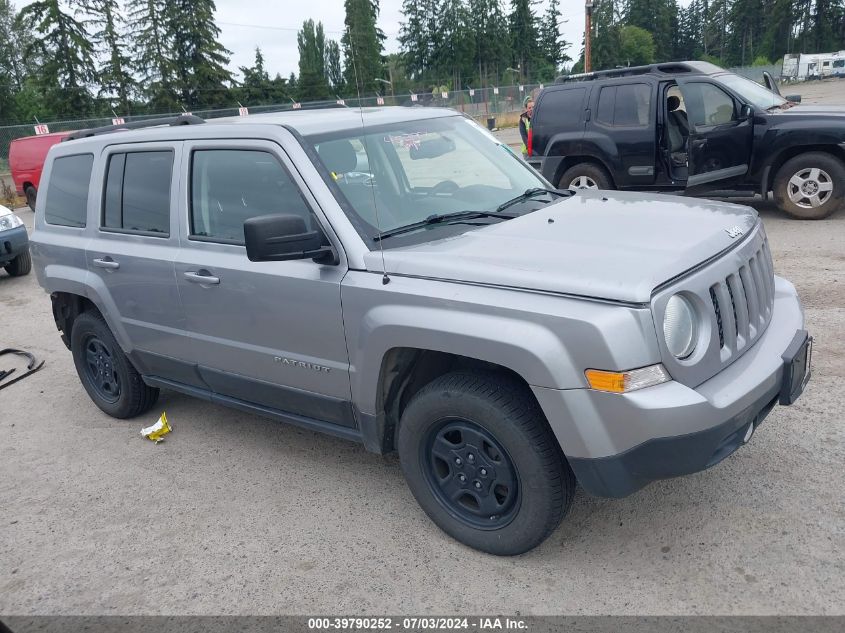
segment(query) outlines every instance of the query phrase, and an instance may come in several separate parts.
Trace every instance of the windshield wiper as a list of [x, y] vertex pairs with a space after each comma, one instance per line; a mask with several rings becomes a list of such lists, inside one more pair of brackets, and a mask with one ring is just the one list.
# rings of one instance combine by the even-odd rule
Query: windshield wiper
[[461, 211], [457, 212], [444, 214], [434, 214], [420, 221], [392, 229], [381, 233], [373, 238], [375, 242], [394, 236], [410, 232], [436, 224], [444, 224], [457, 223], [468, 220], [480, 218], [491, 217], [505, 219], [512, 219], [519, 216], [508, 214], [503, 214], [498, 212], [484, 211]]
[[548, 194], [566, 197], [573, 195], [570, 191], [560, 191], [552, 189], [540, 188], [532, 188], [527, 190], [523, 193], [501, 204], [497, 207], [496, 211], [499, 212], [509, 207], [519, 203], [544, 194]]

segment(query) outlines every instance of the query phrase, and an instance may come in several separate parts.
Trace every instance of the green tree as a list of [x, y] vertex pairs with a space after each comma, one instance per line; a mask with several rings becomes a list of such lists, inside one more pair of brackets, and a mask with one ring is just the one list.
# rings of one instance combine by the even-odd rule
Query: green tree
[[560, 13], [558, 0], [549, 0], [546, 12], [543, 17], [540, 29], [540, 35], [542, 52], [546, 62], [552, 66], [556, 71], [561, 63], [570, 60], [570, 57], [564, 52], [568, 45], [566, 41], [561, 38], [559, 23]]
[[499, 0], [468, 0], [469, 23], [474, 42], [473, 68], [478, 68], [478, 83], [482, 87], [497, 83], [501, 72], [510, 65], [511, 53], [507, 19], [503, 12]]
[[35, 83], [44, 96], [46, 106], [56, 115], [62, 117], [89, 115], [92, 111], [93, 101], [87, 87], [94, 83], [97, 76], [94, 59], [94, 46], [83, 22], [75, 18], [70, 11], [81, 8], [78, 0], [67, 3], [67, 11], [58, 0], [39, 0], [21, 9], [19, 17], [23, 28], [34, 33], [24, 52], [25, 59], [38, 60], [41, 65]]
[[175, 72], [172, 49], [173, 44], [168, 22], [167, 0], [128, 0], [127, 9], [128, 32], [132, 33], [130, 52], [132, 59], [132, 69], [150, 108], [154, 110], [170, 110], [177, 107], [178, 99], [175, 89]]
[[243, 77], [238, 93], [240, 102], [246, 106], [255, 105], [263, 105], [273, 103], [273, 87], [272, 82], [264, 66], [264, 58], [259, 47], [255, 48], [255, 60], [252, 67], [240, 67], [239, 69]]
[[626, 26], [636, 26], [652, 34], [654, 45], [654, 55], [658, 61], [668, 61], [673, 58], [674, 44], [677, 34], [677, 17], [678, 9], [676, 0], [629, 0], [625, 22]]
[[331, 94], [326, 71], [325, 56], [326, 42], [322, 23], [308, 19], [303, 24], [302, 29], [298, 32], [297, 37], [299, 56], [299, 77], [297, 83], [298, 98], [303, 101], [327, 99]]
[[98, 49], [99, 56], [103, 61], [99, 69], [100, 96], [114, 99], [114, 105], [123, 113], [129, 113], [131, 94], [135, 84], [131, 71], [131, 64], [124, 42], [126, 34], [125, 21], [117, 0], [86, 0], [85, 10], [91, 15], [91, 24], [97, 29], [93, 34], [94, 42]]
[[619, 36], [620, 45], [619, 56], [619, 61], [624, 65], [628, 65], [633, 66], [653, 63], [655, 60], [655, 46], [651, 33], [637, 26], [625, 26], [620, 29]]
[[511, 11], [508, 17], [510, 34], [511, 52], [511, 60], [513, 64], [520, 72], [520, 81], [531, 81], [535, 63], [542, 59], [542, 52], [540, 46], [540, 38], [537, 18], [534, 11], [535, 0], [511, 0]]
[[378, 0], [345, 0], [345, 28], [341, 41], [344, 53], [345, 82], [349, 87], [357, 87], [356, 93], [371, 93], [379, 89], [377, 78], [383, 78], [384, 70], [382, 59], [384, 34], [377, 26], [379, 7]]
[[339, 44], [334, 40], [328, 40], [325, 47], [325, 70], [328, 82], [333, 91], [337, 94], [343, 93], [344, 89], [344, 78], [341, 63], [341, 54]]
[[173, 43], [173, 59], [178, 92], [185, 107], [191, 109], [232, 105], [229, 87], [233, 82], [232, 74], [227, 68], [230, 53], [219, 41], [220, 30], [214, 20], [215, 0], [169, 0], [167, 7], [167, 31]]
[[0, 120], [11, 120], [16, 114], [17, 95], [22, 90], [26, 76], [26, 70], [22, 53], [28, 43], [28, 34], [15, 19], [16, 14], [15, 9], [9, 0], [0, 0]]

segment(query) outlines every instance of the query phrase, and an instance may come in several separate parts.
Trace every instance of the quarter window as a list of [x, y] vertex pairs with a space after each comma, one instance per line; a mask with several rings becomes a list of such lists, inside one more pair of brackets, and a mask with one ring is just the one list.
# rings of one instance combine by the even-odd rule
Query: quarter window
[[170, 217], [170, 194], [173, 159], [173, 151], [146, 151], [112, 154], [109, 158], [104, 199], [103, 228], [165, 237], [169, 235]]
[[244, 243], [243, 225], [246, 220], [258, 216], [276, 214], [290, 214], [302, 216], [309, 227], [314, 227], [313, 214], [301, 194], [299, 188], [285, 169], [273, 155], [265, 151], [249, 150], [222, 150], [200, 150], [193, 153], [191, 181], [191, 237], [240, 244]]
[[597, 121], [604, 124], [620, 127], [635, 127], [648, 126], [651, 119], [651, 87], [647, 84], [636, 83], [617, 86], [608, 86], [601, 89], [597, 111]]
[[87, 204], [92, 168], [94, 158], [92, 154], [84, 154], [61, 157], [54, 160], [47, 192], [47, 199], [45, 205], [45, 221], [50, 224], [81, 228], [86, 226]]

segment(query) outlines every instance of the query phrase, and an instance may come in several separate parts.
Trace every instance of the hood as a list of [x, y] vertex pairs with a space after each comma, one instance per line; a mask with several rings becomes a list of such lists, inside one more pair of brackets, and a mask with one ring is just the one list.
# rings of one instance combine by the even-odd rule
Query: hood
[[7, 215], [9, 215], [13, 213], [10, 209], [2, 205], [0, 205], [0, 217]]
[[777, 110], [770, 113], [776, 115], [845, 115], [845, 106], [819, 104], [815, 105], [808, 104], [806, 105], [798, 104], [783, 110]]
[[[384, 251], [385, 268], [390, 273], [568, 294], [635, 303], [648, 303], [654, 288], [739, 243], [750, 233], [757, 220], [757, 213], [749, 207], [679, 197], [629, 192], [583, 191], [520, 217], [431, 242]], [[381, 253], [373, 251], [364, 256], [368, 270], [382, 271]], [[732, 238], [728, 231], [738, 226], [743, 233]]]

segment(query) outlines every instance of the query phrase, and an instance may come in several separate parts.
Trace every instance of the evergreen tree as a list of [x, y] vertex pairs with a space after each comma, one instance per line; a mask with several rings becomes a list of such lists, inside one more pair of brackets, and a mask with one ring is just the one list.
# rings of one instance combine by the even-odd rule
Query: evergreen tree
[[627, 10], [625, 25], [639, 27], [651, 33], [653, 40], [655, 57], [661, 61], [668, 61], [673, 58], [676, 29], [673, 23], [677, 15], [677, 7], [676, 0], [629, 0]]
[[220, 107], [231, 104], [228, 85], [233, 82], [232, 73], [226, 68], [231, 53], [218, 42], [220, 31], [214, 20], [215, 0], [168, 0], [166, 17], [167, 32], [173, 43], [173, 60], [178, 92], [185, 107], [191, 109], [202, 107]]
[[544, 58], [547, 63], [552, 66], [556, 75], [558, 67], [561, 63], [570, 59], [568, 55], [564, 52], [568, 44], [561, 37], [558, 20], [560, 15], [558, 0], [549, 0], [548, 6], [543, 18], [540, 31], [541, 45]]
[[302, 29], [298, 32], [297, 37], [299, 56], [299, 77], [297, 83], [298, 98], [302, 101], [327, 99], [331, 94], [326, 69], [326, 60], [325, 56], [326, 44], [322, 22], [315, 23], [310, 19], [304, 22]]
[[9, 0], [0, 0], [0, 121], [11, 120], [16, 113], [16, 106], [17, 96], [23, 88], [25, 77], [25, 67], [22, 52], [27, 45], [27, 35], [15, 18], [15, 9]]
[[244, 106], [272, 104], [274, 101], [273, 95], [274, 87], [264, 66], [264, 58], [259, 47], [255, 48], [255, 60], [252, 67], [240, 67], [239, 69], [243, 77], [239, 91], [239, 100]]
[[468, 6], [469, 18], [475, 46], [473, 67], [478, 69], [478, 81], [482, 87], [498, 83], [500, 74], [510, 63], [511, 58], [507, 19], [504, 14], [499, 0], [468, 0]]
[[433, 68], [433, 50], [432, 41], [435, 34], [431, 32], [434, 21], [436, 2], [432, 0], [404, 0], [402, 7], [402, 12], [406, 20], [400, 24], [399, 42], [402, 48], [405, 65], [412, 79], [419, 80], [430, 74]]
[[539, 31], [537, 20], [533, 7], [536, 3], [535, 0], [511, 0], [511, 11], [509, 15], [509, 22], [511, 50], [511, 60], [513, 64], [520, 72], [520, 81], [530, 81], [535, 63], [542, 59]]
[[345, 81], [348, 86], [357, 88], [356, 92], [371, 93], [379, 89], [377, 78], [383, 78], [384, 70], [382, 60], [384, 34], [377, 26], [379, 7], [378, 0], [345, 0], [345, 29], [341, 41], [344, 52]]
[[68, 2], [66, 11], [58, 0], [39, 0], [22, 9], [18, 17], [23, 28], [32, 32], [34, 36], [24, 51], [25, 59], [40, 60], [40, 71], [34, 81], [44, 96], [46, 106], [56, 115], [62, 117], [87, 115], [91, 113], [93, 101], [87, 87], [94, 82], [97, 76], [94, 60], [94, 51], [90, 36], [86, 31], [84, 23], [73, 16], [69, 10], [80, 8], [79, 0]]
[[436, 42], [432, 63], [436, 82], [440, 84], [449, 85], [456, 90], [463, 89], [463, 80], [472, 70], [472, 53], [474, 46], [470, 32], [468, 15], [461, 0], [440, 0], [436, 5], [436, 15], [440, 18], [438, 24]]
[[337, 94], [341, 94], [344, 90], [344, 78], [341, 63], [341, 54], [339, 44], [334, 40], [328, 40], [325, 49], [325, 70], [328, 82], [333, 91]]
[[178, 99], [175, 90], [175, 80], [173, 60], [173, 43], [168, 24], [167, 7], [167, 0], [128, 0], [127, 7], [128, 29], [133, 35], [130, 49], [133, 71], [151, 110], [171, 110], [177, 107]]
[[99, 57], [104, 60], [99, 70], [100, 96], [115, 97], [115, 106], [124, 114], [130, 112], [130, 97], [135, 83], [131, 73], [131, 63], [125, 51], [124, 38], [126, 34], [125, 22], [117, 0], [87, 0], [85, 8], [91, 16], [91, 23], [97, 30], [93, 35], [95, 45], [99, 48]]

